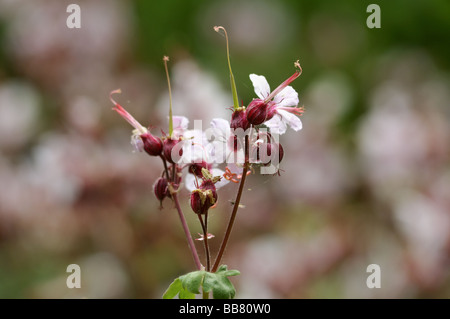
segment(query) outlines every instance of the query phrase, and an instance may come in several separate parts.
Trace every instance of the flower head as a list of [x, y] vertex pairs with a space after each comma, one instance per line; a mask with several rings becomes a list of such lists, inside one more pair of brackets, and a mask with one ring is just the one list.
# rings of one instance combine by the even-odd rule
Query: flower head
[[245, 131], [250, 127], [250, 124], [247, 118], [247, 116], [245, 108], [241, 107], [233, 111], [231, 119], [230, 126], [233, 130], [241, 129]]
[[289, 84], [299, 77], [302, 72], [300, 65], [297, 60], [294, 65], [299, 69], [296, 72], [270, 93], [270, 87], [265, 77], [260, 75], [250, 74], [250, 78], [253, 84], [258, 99], [254, 99], [249, 105], [247, 109], [247, 118], [249, 122], [255, 125], [264, 124], [271, 129], [271, 132], [277, 134], [284, 134], [288, 125], [296, 131], [302, 129], [302, 124], [300, 120], [297, 116], [303, 114], [303, 108], [297, 107], [299, 101], [298, 94]]
[[115, 105], [113, 109], [135, 128], [132, 132], [131, 143], [135, 148], [136, 150], [141, 151], [145, 150], [149, 155], [153, 156], [157, 156], [161, 154], [163, 147], [161, 140], [153, 135], [144, 127], [130, 114], [119, 104], [112, 98], [112, 94], [121, 93], [121, 89], [117, 89], [110, 93], [110, 100]]
[[153, 186], [154, 193], [156, 197], [160, 202], [160, 207], [162, 207], [162, 202], [165, 197], [169, 196], [168, 183], [167, 179], [162, 177], [161, 177], [157, 179]]
[[191, 192], [190, 204], [193, 211], [197, 214], [206, 214], [210, 207], [211, 207], [216, 203], [218, 198], [216, 186], [214, 185], [222, 178], [219, 176], [213, 176], [207, 169], [203, 168], [202, 171], [203, 176], [202, 177], [203, 180], [199, 187]]

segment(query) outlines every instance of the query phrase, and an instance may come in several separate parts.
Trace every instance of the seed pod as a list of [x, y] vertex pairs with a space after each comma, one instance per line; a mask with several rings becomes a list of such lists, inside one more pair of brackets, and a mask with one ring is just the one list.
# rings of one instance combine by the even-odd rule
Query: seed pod
[[218, 197], [217, 193], [216, 188], [213, 181], [209, 180], [204, 180], [199, 188], [195, 190], [191, 193], [190, 202], [191, 207], [193, 211], [197, 214], [206, 214], [211, 206], [213, 206], [217, 201]]
[[163, 199], [169, 195], [168, 186], [168, 182], [166, 178], [161, 177], [157, 179], [153, 186], [154, 193], [156, 197], [160, 202], [160, 207], [162, 207], [162, 203]]
[[[167, 161], [173, 164], [178, 161], [178, 160], [183, 154], [183, 150], [180, 143], [180, 145], [178, 145], [180, 141], [179, 139], [174, 139], [168, 138], [164, 140], [163, 145], [163, 154]], [[175, 147], [175, 153], [177, 149], [178, 150], [178, 154], [172, 154], [172, 152]]]
[[257, 160], [261, 162], [262, 164], [266, 165], [270, 165], [272, 161], [272, 160], [278, 153], [278, 165], [282, 160], [284, 156], [284, 151], [282, 145], [278, 143], [262, 143], [258, 145], [257, 150]]
[[189, 172], [201, 178], [203, 176], [202, 173], [202, 168], [204, 168], [210, 170], [212, 166], [212, 165], [204, 161], [200, 162], [202, 163], [194, 163], [189, 166]]

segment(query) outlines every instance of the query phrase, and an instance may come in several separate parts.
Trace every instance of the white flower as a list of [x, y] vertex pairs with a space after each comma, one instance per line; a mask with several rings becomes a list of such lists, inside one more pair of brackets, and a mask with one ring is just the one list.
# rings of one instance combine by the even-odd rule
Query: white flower
[[[208, 140], [205, 132], [198, 130], [186, 130], [183, 134], [183, 152], [182, 163], [189, 165], [188, 172], [185, 178], [185, 187], [191, 192], [198, 188], [199, 184], [201, 184], [201, 169], [204, 168], [208, 169], [213, 176], [220, 176], [223, 178], [215, 184], [216, 190], [230, 182], [224, 178], [225, 171], [215, 167], [218, 163], [214, 159], [213, 152], [214, 154], [214, 148]], [[197, 171], [197, 175], [193, 173], [193, 169]]]
[[224, 119], [216, 118], [211, 121], [211, 129], [214, 140], [210, 143], [212, 160], [216, 163], [224, 163], [228, 164], [233, 163], [239, 165], [243, 165], [245, 159], [243, 146], [240, 140], [237, 136], [233, 134], [232, 130], [230, 127], [230, 123]]
[[288, 125], [296, 131], [302, 130], [302, 122], [297, 116], [303, 114], [303, 108], [296, 107], [299, 103], [298, 94], [289, 84], [297, 78], [301, 73], [300, 65], [296, 61], [295, 66], [299, 68], [296, 72], [271, 92], [270, 87], [265, 77], [260, 75], [252, 74], [249, 77], [253, 84], [256, 95], [257, 95], [262, 103], [260, 105], [267, 108], [267, 114], [266, 121], [263, 123], [275, 134], [285, 134]]
[[188, 118], [187, 118], [183, 116], [173, 116], [173, 137], [176, 138], [183, 136], [184, 132], [187, 130], [189, 122]]

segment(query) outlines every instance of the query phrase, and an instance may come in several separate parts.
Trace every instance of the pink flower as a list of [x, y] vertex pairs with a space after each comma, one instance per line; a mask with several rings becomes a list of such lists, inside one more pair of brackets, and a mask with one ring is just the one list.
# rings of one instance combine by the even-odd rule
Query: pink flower
[[253, 84], [255, 92], [259, 99], [254, 99], [249, 105], [247, 109], [247, 117], [250, 123], [257, 125], [264, 123], [274, 134], [285, 134], [288, 125], [297, 132], [302, 129], [302, 121], [297, 117], [303, 113], [303, 108], [297, 107], [299, 101], [298, 94], [289, 84], [299, 77], [302, 71], [300, 65], [297, 60], [294, 65], [299, 69], [294, 74], [277, 87], [274, 91], [270, 92], [270, 87], [265, 77], [260, 75], [250, 74], [250, 79]]
[[126, 120], [130, 124], [135, 128], [132, 132], [131, 143], [135, 148], [136, 150], [141, 151], [145, 150], [149, 155], [153, 156], [157, 156], [161, 154], [163, 147], [161, 140], [153, 135], [144, 127], [130, 114], [119, 104], [111, 96], [116, 93], [121, 93], [120, 89], [110, 92], [110, 99], [114, 106], [113, 110], [114, 110]]

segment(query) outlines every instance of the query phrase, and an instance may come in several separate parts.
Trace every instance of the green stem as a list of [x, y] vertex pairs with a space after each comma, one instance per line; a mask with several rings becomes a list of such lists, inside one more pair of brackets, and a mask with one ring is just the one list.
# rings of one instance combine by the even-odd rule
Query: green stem
[[234, 110], [236, 110], [239, 108], [239, 104], [236, 86], [231, 66], [229, 50], [229, 45], [228, 36], [225, 28], [221, 26], [215, 26], [214, 29], [217, 33], [219, 30], [223, 30], [225, 35], [226, 40], [227, 52], [227, 56], [228, 64], [230, 75], [230, 79], [232, 94], [233, 98]]
[[173, 130], [173, 124], [172, 105], [172, 100], [171, 87], [170, 80], [167, 63], [169, 61], [169, 57], [165, 56], [164, 56], [163, 60], [164, 62], [166, 75], [168, 84], [169, 98], [170, 107], [169, 110], [169, 137], [172, 138]]

